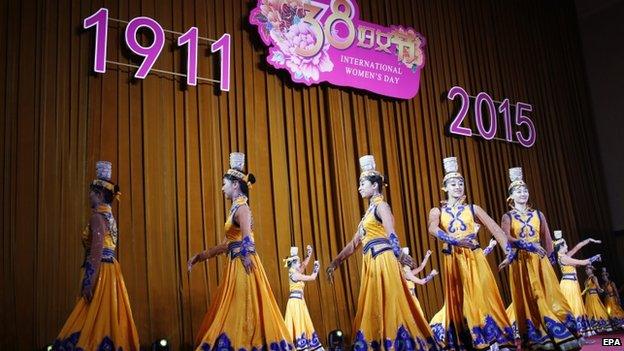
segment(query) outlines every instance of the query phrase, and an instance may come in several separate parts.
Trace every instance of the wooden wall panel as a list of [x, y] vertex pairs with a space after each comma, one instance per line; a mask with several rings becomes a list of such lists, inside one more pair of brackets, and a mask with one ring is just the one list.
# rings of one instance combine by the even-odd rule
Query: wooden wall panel
[[[440, 268], [439, 244], [426, 231], [427, 212], [441, 200], [442, 157], [459, 156], [469, 199], [485, 208], [497, 221], [506, 210], [507, 168], [523, 165], [535, 205], [547, 215], [552, 229], [561, 227], [573, 243], [589, 234], [604, 239], [604, 259], [621, 282], [624, 263], [617, 259], [614, 239], [609, 236], [609, 219], [589, 104], [573, 4], [566, 1], [359, 1], [362, 19], [384, 25], [401, 24], [414, 27], [427, 38], [426, 61], [419, 94], [412, 100], [400, 101], [326, 84], [310, 87], [293, 84], [284, 71], [276, 71], [265, 63], [266, 50], [247, 17], [256, 0], [200, 0], [62, 1], [26, 0], [0, 3], [0, 136], [2, 258], [1, 263], [2, 348], [25, 350], [41, 348], [55, 338], [77, 299], [82, 251], [79, 236], [88, 218], [87, 191], [96, 160], [110, 159], [123, 196], [115, 208], [121, 235], [118, 253], [143, 346], [167, 336], [175, 349], [191, 349], [197, 329], [211, 301], [224, 269], [223, 257], [185, 272], [189, 255], [219, 242], [223, 236], [223, 222], [229, 206], [221, 194], [221, 180], [231, 150], [247, 153], [249, 169], [259, 179], [251, 191], [257, 246], [278, 302], [283, 310], [288, 294], [287, 275], [281, 264], [291, 245], [313, 244], [324, 268], [352, 236], [366, 205], [357, 195], [358, 157], [371, 152], [391, 184], [385, 192], [393, 209], [399, 235], [419, 260], [428, 248], [434, 251], [429, 268]], [[156, 73], [143, 80], [132, 79], [133, 70], [109, 65], [106, 75], [92, 74], [93, 33], [81, 29], [82, 20], [102, 6], [109, 8], [111, 17], [125, 20], [141, 15], [153, 17], [167, 29], [182, 31], [195, 24], [203, 36], [216, 38], [226, 31], [232, 35], [232, 90], [224, 94], [209, 83], [187, 88], [180, 80]], [[449, 87], [460, 84], [473, 94], [484, 90], [496, 99], [531, 102], [539, 139], [533, 148], [525, 149], [516, 144], [448, 136], [445, 131], [456, 106], [445, 98]], [[307, 286], [311, 315], [321, 336], [338, 327], [350, 333], [359, 289], [361, 258], [356, 254], [339, 271], [332, 286], [324, 277]], [[428, 318], [443, 305], [441, 278], [416, 289]], [[120, 45], [124, 26], [110, 23], [108, 58], [125, 63], [137, 63]], [[167, 41], [156, 68], [181, 71], [184, 59], [168, 34]], [[200, 60], [200, 76], [215, 76], [215, 61], [210, 57]], [[510, 301], [506, 271], [496, 276], [505, 299]], [[502, 258], [499, 251], [489, 259], [493, 267]], [[480, 241], [485, 245], [490, 236], [482, 230]], [[208, 53], [207, 43], [201, 43], [200, 53]]]

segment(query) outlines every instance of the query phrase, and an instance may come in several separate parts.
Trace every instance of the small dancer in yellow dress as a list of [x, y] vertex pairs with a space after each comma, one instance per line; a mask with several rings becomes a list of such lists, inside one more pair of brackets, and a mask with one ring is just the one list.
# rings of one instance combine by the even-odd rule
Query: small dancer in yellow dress
[[440, 208], [434, 208], [429, 211], [428, 232], [444, 243], [443, 256], [444, 305], [431, 321], [431, 326], [437, 341], [445, 344], [447, 350], [486, 350], [492, 347], [502, 350], [515, 350], [513, 332], [495, 280], [486, 257], [478, 244], [475, 225], [477, 220], [488, 229], [504, 248], [507, 242], [502, 230], [490, 216], [477, 205], [465, 204], [464, 178], [458, 170], [457, 158], [453, 157], [443, 159], [445, 174], [443, 181], [443, 189], [447, 194], [447, 199]]
[[604, 281], [603, 288], [606, 294], [604, 304], [611, 320], [612, 325], [616, 328], [624, 328], [624, 311], [620, 304], [620, 300], [619, 293], [616, 286], [614, 282], [610, 280], [606, 267], [603, 267], [601, 275]]
[[594, 274], [594, 268], [591, 264], [585, 267], [587, 276], [585, 283], [585, 289], [582, 293], [586, 296], [584, 302], [591, 330], [596, 333], [612, 332], [613, 328], [608, 313], [600, 298], [599, 294], [605, 292], [600, 286], [598, 279]]
[[92, 213], [88, 227], [84, 230], [82, 240], [85, 251], [85, 257], [81, 296], [53, 345], [52, 350], [139, 350], [139, 339], [133, 319], [128, 296], [119, 263], [116, 259], [116, 249], [118, 242], [118, 228], [111, 207], [113, 200], [120, 195], [118, 186], [111, 182], [112, 166], [109, 161], [98, 161], [96, 165], [96, 178], [90, 185], [89, 197]]
[[[425, 285], [434, 278], [438, 274], [437, 270], [433, 269], [426, 277], [422, 279], [416, 276], [423, 270], [427, 263], [429, 259], [432, 252], [429, 249], [426, 253], [424, 258], [420, 265], [414, 269], [410, 268], [407, 264], [403, 266], [403, 276], [406, 280], [409, 289], [411, 294], [418, 306], [418, 307], [422, 309], [418, 300], [416, 297], [416, 284], [421, 285]], [[406, 255], [410, 254], [408, 247], [403, 247], [402, 252]]]
[[401, 265], [415, 266], [413, 260], [402, 252], [394, 227], [394, 221], [390, 207], [384, 200], [381, 191], [385, 183], [384, 178], [376, 169], [373, 156], [367, 155], [360, 158], [361, 174], [359, 180], [359, 192], [362, 197], [370, 199], [370, 205], [363, 217], [353, 238], [331, 263], [326, 271], [331, 279], [336, 268], [362, 244], [362, 270], [357, 312], [354, 320], [353, 329], [354, 340], [353, 347], [354, 351], [375, 350], [381, 349], [401, 351], [410, 350], [437, 350], [431, 331], [422, 311], [411, 296], [407, 283], [401, 274]]
[[573, 257], [580, 249], [590, 243], [601, 243], [601, 241], [590, 238], [579, 242], [575, 247], [568, 251], [567, 244], [560, 230], [555, 230], [553, 233], [555, 238], [554, 245], [554, 249], [562, 274], [560, 288], [568, 303], [574, 316], [579, 331], [586, 337], [594, 334], [591, 329], [583, 301], [582, 294], [578, 281], [576, 271], [576, 266], [585, 266], [595, 262], [600, 261], [600, 255], [596, 255], [589, 259], [578, 260]]
[[262, 350], [287, 351], [291, 349], [290, 337], [261, 262], [255, 248], [254, 235], [252, 231], [252, 215], [247, 201], [249, 188], [256, 180], [252, 174], [244, 174], [245, 155], [241, 153], [230, 153], [230, 168], [223, 177], [223, 185], [222, 190], [226, 198], [233, 201], [225, 226], [225, 239], [221, 244], [200, 253], [190, 258], [188, 262], [189, 272], [194, 264], [227, 252], [227, 267], [216, 295], [200, 327], [198, 335], [198, 351], [206, 351], [226, 349], [240, 351]]
[[285, 322], [287, 329], [297, 351], [302, 350], [310, 351], [317, 350], [324, 351], [323, 347], [315, 330], [304, 298], [303, 290], [306, 281], [311, 281], [316, 280], [320, 266], [318, 261], [314, 261], [313, 271], [311, 275], [304, 275], [305, 269], [312, 255], [312, 247], [308, 245], [305, 260], [301, 262], [298, 255], [298, 247], [291, 247], [290, 256], [285, 260], [285, 266], [289, 272], [289, 278], [290, 296], [286, 307]]
[[507, 257], [503, 266], [511, 262], [509, 279], [513, 307], [518, 330], [524, 349], [535, 350], [572, 350], [581, 348], [581, 337], [573, 315], [566, 299], [559, 287], [559, 282], [548, 256], [552, 251], [552, 241], [545, 216], [540, 211], [532, 209], [529, 203], [529, 190], [523, 179], [521, 167], [509, 169], [510, 184], [508, 202], [512, 210], [503, 215], [501, 226], [506, 234], [512, 250], [507, 249]]

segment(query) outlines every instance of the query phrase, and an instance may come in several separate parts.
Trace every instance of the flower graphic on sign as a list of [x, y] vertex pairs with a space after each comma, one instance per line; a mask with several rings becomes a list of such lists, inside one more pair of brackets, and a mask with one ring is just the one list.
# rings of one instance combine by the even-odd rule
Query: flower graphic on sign
[[391, 32], [392, 40], [397, 46], [397, 56], [399, 61], [400, 61], [413, 71], [423, 66], [424, 63], [423, 42], [419, 34], [412, 29], [405, 29], [401, 27], [397, 27]]
[[310, 25], [303, 20], [306, 15], [305, 0], [259, 0], [258, 5], [259, 11], [252, 12], [251, 22], [259, 27], [262, 40], [268, 45], [272, 45], [268, 59], [276, 68], [286, 68], [293, 74], [295, 79], [310, 84], [319, 81], [320, 72], [331, 72], [334, 66], [328, 54], [329, 44], [325, 43], [318, 52], [311, 56], [303, 56], [301, 52], [313, 48], [320, 39]]

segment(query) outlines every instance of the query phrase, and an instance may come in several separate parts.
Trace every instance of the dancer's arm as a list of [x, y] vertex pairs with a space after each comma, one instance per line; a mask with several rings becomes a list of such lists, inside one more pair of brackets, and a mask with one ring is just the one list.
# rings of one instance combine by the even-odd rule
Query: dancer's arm
[[546, 255], [550, 256], [553, 251], [553, 244], [552, 239], [547, 220], [541, 211], [537, 211], [540, 221], [540, 240], [542, 247], [546, 252]]
[[361, 241], [361, 236], [359, 232], [357, 232], [348, 244], [347, 244], [330, 264], [327, 268], [326, 271], [330, 280], [332, 279], [333, 273], [338, 266], [346, 259], [354, 253], [356, 248], [360, 245]]
[[411, 274], [416, 275], [422, 271], [425, 267], [432, 253], [432, 251], [428, 249], [423, 260], [419, 266], [412, 270], [411, 269]]
[[432, 208], [430, 211], [428, 221], [428, 231], [431, 235], [444, 242], [450, 245], [464, 247], [472, 249], [476, 248], [478, 245], [474, 242], [468, 238], [457, 239], [449, 235], [443, 230], [440, 227], [440, 217], [441, 213], [438, 208]]
[[245, 270], [248, 274], [252, 272], [254, 268], [254, 264], [250, 257], [253, 252], [255, 252], [255, 245], [251, 237], [252, 228], [251, 227], [252, 218], [251, 216], [251, 212], [248, 205], [241, 205], [236, 212], [235, 215], [237, 223], [239, 223], [241, 230], [243, 236], [241, 246], [241, 259]]
[[84, 274], [82, 284], [81, 295], [89, 302], [92, 300], [95, 287], [98, 280], [99, 268], [100, 268], [103, 251], [103, 246], [104, 234], [106, 230], [106, 225], [101, 214], [93, 213], [90, 219], [91, 239], [91, 244], [88, 255], [85, 260], [84, 265]]
[[301, 273], [305, 272], [305, 270], [311, 258], [313, 251], [311, 245], [307, 245], [306, 250], [306, 254], [305, 258], [302, 262], [299, 268], [299, 273]]
[[296, 282], [297, 281], [312, 281], [316, 279], [319, 271], [320, 265], [319, 261], [315, 261], [313, 270], [312, 274], [308, 275], [298, 272], [293, 272], [291, 275], [291, 279]]
[[228, 248], [228, 243], [225, 237], [221, 243], [206, 250], [194, 255], [188, 260], [187, 265], [188, 271], [191, 271], [193, 265], [227, 252]]
[[406, 279], [420, 285], [424, 285], [429, 282], [432, 278], [438, 274], [437, 270], [434, 269], [423, 279], [418, 278], [414, 273], [413, 275], [413, 271], [408, 268], [404, 270], [404, 275], [405, 279]]
[[504, 260], [499, 264], [499, 270], [507, 266], [512, 262], [515, 257], [517, 253], [517, 249], [511, 246], [518, 240], [511, 236], [511, 220], [509, 214], [504, 214], [501, 220], [501, 228], [505, 234], [508, 239], [508, 244], [503, 247], [506, 252], [506, 256]]
[[394, 218], [391, 211], [390, 206], [385, 202], [381, 202], [376, 208], [376, 212], [379, 217], [391, 243], [394, 254], [402, 265], [407, 266], [413, 269], [417, 267], [415, 262], [412, 257], [403, 253], [399, 244], [398, 237], [395, 232], [394, 223]]
[[503, 231], [503, 230], [479, 205], [473, 205], [475, 215], [480, 223], [486, 226], [486, 227], [502, 247], [505, 248], [507, 244], [511, 237]]
[[[581, 260], [570, 257], [568, 254], [564, 254], [566, 255], [560, 255], [559, 259], [561, 264], [565, 265], [574, 266], [585, 266], [591, 264], [593, 259], [595, 260], [594, 258], [590, 259], [585, 259]], [[598, 257], [601, 255], [597, 255], [593, 257]]]
[[596, 243], [600, 244], [601, 242], [602, 241], [591, 238], [588, 238], [580, 242], [575, 246], [567, 252], [567, 255], [571, 257], [575, 255], [579, 250], [585, 246], [590, 243]]

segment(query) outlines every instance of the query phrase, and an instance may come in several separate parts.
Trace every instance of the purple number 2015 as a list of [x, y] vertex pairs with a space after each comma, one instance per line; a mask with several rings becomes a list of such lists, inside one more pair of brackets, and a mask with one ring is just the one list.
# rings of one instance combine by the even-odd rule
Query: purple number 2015
[[[504, 99], [497, 110], [493, 100], [486, 92], [481, 92], [475, 97], [474, 111], [477, 128], [480, 136], [489, 141], [495, 137], [497, 130], [497, 111], [503, 115], [505, 130], [505, 140], [513, 142], [513, 134], [509, 99]], [[463, 87], [455, 86], [449, 90], [448, 99], [453, 100], [460, 96], [461, 108], [451, 122], [449, 131], [454, 134], [466, 136], [473, 136], [472, 129], [461, 126], [469, 111], [470, 103], [470, 97]], [[516, 139], [521, 145], [528, 148], [534, 145], [536, 138], [536, 131], [535, 126], [531, 119], [525, 113], [532, 112], [532, 105], [521, 102], [517, 102], [516, 107], [514, 124], [519, 127], [525, 126], [527, 130], [526, 136], [520, 131], [515, 132]], [[490, 125], [487, 129], [483, 120], [482, 106], [485, 102], [490, 120]]]

